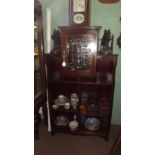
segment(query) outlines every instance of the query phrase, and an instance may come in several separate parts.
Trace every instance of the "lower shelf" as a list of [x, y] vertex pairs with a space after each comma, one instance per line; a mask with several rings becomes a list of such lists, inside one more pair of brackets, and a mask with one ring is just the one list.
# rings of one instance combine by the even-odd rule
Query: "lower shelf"
[[66, 133], [74, 135], [89, 136], [98, 136], [102, 137], [106, 140], [108, 140], [109, 134], [108, 130], [105, 129], [107, 128], [100, 128], [96, 130], [91, 130], [87, 129], [83, 126], [82, 125], [75, 131], [71, 131], [69, 127], [68, 126], [62, 127], [64, 126], [58, 126], [54, 125], [53, 129], [51, 131], [51, 135], [53, 135], [57, 133]]
[[79, 130], [79, 134], [82, 135], [87, 135], [96, 136], [100, 136], [106, 138], [107, 138], [109, 133], [108, 133], [103, 129], [105, 128], [100, 128], [96, 130], [91, 130], [84, 128], [86, 127], [81, 126]]
[[54, 125], [54, 126], [51, 131], [52, 136], [53, 135], [57, 133], [67, 133], [77, 135], [79, 134], [79, 129], [78, 129], [75, 131], [71, 131], [69, 127], [67, 126], [60, 126]]

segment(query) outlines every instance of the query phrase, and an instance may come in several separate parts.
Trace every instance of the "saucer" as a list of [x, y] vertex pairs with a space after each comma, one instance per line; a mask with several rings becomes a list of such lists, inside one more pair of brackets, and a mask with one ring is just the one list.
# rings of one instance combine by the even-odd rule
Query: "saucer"
[[60, 106], [56, 104], [52, 105], [53, 110], [54, 109], [56, 109]]

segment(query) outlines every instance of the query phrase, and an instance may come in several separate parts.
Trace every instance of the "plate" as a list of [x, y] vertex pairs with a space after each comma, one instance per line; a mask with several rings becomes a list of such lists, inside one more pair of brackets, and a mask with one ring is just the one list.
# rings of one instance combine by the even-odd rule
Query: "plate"
[[57, 116], [55, 120], [55, 124], [59, 126], [66, 126], [69, 122], [69, 118], [62, 115], [58, 115], [60, 116]]
[[101, 123], [99, 119], [92, 117], [88, 117], [90, 118], [86, 118], [85, 121], [85, 128], [91, 130], [95, 130], [99, 129]]
[[56, 105], [62, 106], [66, 105], [64, 104], [70, 101], [69, 100], [68, 98], [64, 96], [64, 102], [60, 101], [59, 98], [55, 99], [54, 102]]

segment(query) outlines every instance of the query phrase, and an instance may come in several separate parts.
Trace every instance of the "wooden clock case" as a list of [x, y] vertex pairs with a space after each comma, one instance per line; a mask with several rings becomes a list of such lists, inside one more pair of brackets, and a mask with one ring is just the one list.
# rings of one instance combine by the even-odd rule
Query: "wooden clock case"
[[[73, 11], [73, 1], [75, 0], [69, 0], [69, 25], [72, 26], [86, 26], [90, 24], [90, 12], [91, 0], [85, 0], [85, 11], [80, 12], [82, 11]], [[74, 16], [78, 14], [82, 14], [84, 17], [84, 22], [80, 23], [79, 24], [74, 22]]]

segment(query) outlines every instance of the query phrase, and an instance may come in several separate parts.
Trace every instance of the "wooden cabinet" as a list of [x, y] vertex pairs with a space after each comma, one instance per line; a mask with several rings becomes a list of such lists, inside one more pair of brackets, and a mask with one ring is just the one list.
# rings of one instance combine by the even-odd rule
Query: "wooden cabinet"
[[34, 80], [35, 84], [34, 85], [34, 95], [35, 95], [44, 89], [45, 89], [45, 69], [44, 54], [43, 35], [42, 18], [41, 6], [39, 2], [40, 1], [35, 1], [34, 10]]
[[40, 107], [42, 107], [44, 115], [44, 119], [46, 123], [47, 122], [46, 105], [46, 87], [45, 82], [46, 84], [45, 77], [45, 68], [44, 55], [43, 42], [43, 38], [42, 21], [42, 17], [41, 6], [39, 2], [39, 1], [36, 0], [34, 4], [34, 135], [37, 140], [39, 137], [39, 124], [41, 120], [41, 118], [39, 112]]
[[[61, 45], [62, 49], [61, 52], [55, 53], [51, 53], [46, 56], [47, 69], [48, 75], [48, 79], [49, 99], [50, 103], [51, 125], [51, 133], [54, 134], [57, 132], [65, 132], [74, 134], [87, 135], [96, 135], [104, 137], [107, 141], [109, 135], [111, 120], [113, 101], [114, 90], [115, 80], [115, 72], [117, 61], [117, 55], [112, 54], [110, 55], [97, 55], [97, 44], [98, 32], [100, 27], [81, 27], [83, 26], [77, 28], [73, 27], [60, 27], [61, 31]], [[55, 108], [56, 103], [57, 105], [56, 99], [57, 100], [59, 95], [63, 95], [67, 98], [66, 102], [71, 103], [71, 94], [75, 93], [78, 95], [79, 102], [75, 110], [72, 104], [68, 110], [62, 105]], [[74, 120], [75, 115], [78, 123], [78, 127], [73, 133], [70, 128], [69, 123]], [[84, 67], [84, 63], [81, 59], [78, 69], [78, 56], [80, 57], [84, 55], [88, 58], [86, 63], [87, 67]], [[72, 65], [70, 57], [70, 51], [71, 51], [75, 54], [72, 55], [77, 57]], [[61, 125], [57, 124], [57, 119], [67, 120]], [[87, 42], [93, 43], [92, 48], [84, 48], [89, 46]], [[71, 50], [72, 46], [71, 44], [76, 45], [73, 51]], [[63, 61], [66, 63], [65, 66], [62, 66]], [[86, 50], [89, 49], [89, 51]]]

